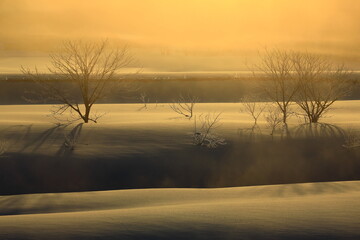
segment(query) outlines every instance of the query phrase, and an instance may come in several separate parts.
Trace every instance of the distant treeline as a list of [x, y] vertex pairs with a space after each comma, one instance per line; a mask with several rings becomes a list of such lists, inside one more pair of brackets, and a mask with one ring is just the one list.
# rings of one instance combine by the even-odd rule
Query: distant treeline
[[[248, 94], [256, 94], [261, 93], [259, 86], [261, 82], [264, 87], [265, 79], [256, 79], [250, 76], [246, 77], [236, 78], [226, 76], [214, 78], [207, 77], [201, 78], [197, 77], [191, 78], [184, 78], [164, 77], [155, 78], [135, 78], [127, 80], [133, 84], [135, 90], [124, 92], [121, 88], [113, 90], [106, 98], [102, 99], [99, 103], [137, 103], [141, 102], [140, 95], [145, 94], [148, 102], [152, 103], [171, 102], [181, 94], [184, 95], [190, 94], [199, 98], [201, 102], [238, 102], [244, 96]], [[17, 75], [17, 77], [7, 78], [7, 80], [0, 80], [0, 104], [4, 105], [11, 104], [31, 104], [26, 98], [31, 98], [34, 92], [39, 91], [39, 87], [33, 81], [26, 79], [22, 79], [21, 75]], [[360, 78], [356, 77], [358, 84], [355, 84], [350, 94], [343, 98], [343, 100], [360, 100]], [[77, 89], [72, 83], [60, 80], [56, 80], [63, 88], [68, 89], [69, 93], [75, 97], [80, 95], [76, 93]], [[261, 94], [259, 100], [266, 100]], [[54, 102], [42, 102], [51, 104]]]

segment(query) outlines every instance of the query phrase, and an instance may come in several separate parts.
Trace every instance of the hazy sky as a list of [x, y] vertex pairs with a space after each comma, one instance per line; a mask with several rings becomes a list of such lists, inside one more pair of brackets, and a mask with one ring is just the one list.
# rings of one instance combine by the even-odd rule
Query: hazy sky
[[257, 52], [265, 47], [292, 48], [318, 52], [330, 55], [339, 60], [344, 61], [356, 68], [360, 68], [360, 0], [354, 0], [154, 0], [0, 0], [0, 71], [17, 72], [20, 65], [40, 65], [47, 61], [45, 56], [64, 40], [71, 39], [102, 39], [107, 38], [118, 43], [128, 43], [136, 57], [144, 68], [156, 71], [210, 71], [245, 70], [247, 64], [256, 58]]

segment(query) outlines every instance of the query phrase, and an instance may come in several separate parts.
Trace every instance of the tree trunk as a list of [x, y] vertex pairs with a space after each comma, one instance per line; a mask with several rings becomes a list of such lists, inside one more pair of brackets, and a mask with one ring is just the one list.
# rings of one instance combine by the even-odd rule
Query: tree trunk
[[314, 116], [310, 119], [311, 123], [318, 123], [319, 117], [318, 116]]
[[286, 124], [287, 122], [287, 112], [285, 109], [283, 112], [283, 123]]
[[90, 106], [86, 105], [85, 108], [85, 113], [83, 119], [85, 123], [88, 123], [89, 121], [90, 110]]

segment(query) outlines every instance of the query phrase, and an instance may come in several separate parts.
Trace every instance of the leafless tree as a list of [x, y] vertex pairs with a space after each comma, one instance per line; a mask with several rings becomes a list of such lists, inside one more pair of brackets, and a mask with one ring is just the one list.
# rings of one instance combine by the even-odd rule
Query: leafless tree
[[270, 101], [275, 102], [280, 111], [282, 115], [282, 120], [285, 125], [288, 118], [291, 113], [290, 107], [295, 99], [296, 94], [299, 88], [298, 83], [294, 77], [292, 70], [293, 70], [292, 53], [288, 51], [276, 49], [270, 50], [265, 49], [265, 52], [260, 56], [261, 60], [259, 65], [256, 66], [257, 70], [264, 74], [265, 78], [264, 85], [261, 87], [266, 94]]
[[189, 94], [185, 97], [181, 95], [179, 97], [177, 100], [175, 100], [169, 105], [172, 110], [177, 113], [184, 116], [189, 119], [191, 119], [193, 116], [194, 112], [194, 108], [195, 104], [200, 100], [198, 98]]
[[[51, 65], [48, 69], [51, 75], [40, 74], [37, 69], [33, 70], [22, 67], [22, 72], [30, 77], [41, 87], [41, 99], [50, 100], [63, 104], [55, 110], [53, 114], [62, 114], [69, 109], [73, 112], [82, 120], [86, 123], [90, 121], [97, 122], [97, 117], [92, 117], [90, 113], [93, 105], [108, 94], [119, 82], [115, 80], [116, 74], [119, 70], [129, 65], [133, 60], [126, 46], [120, 49], [111, 49], [107, 40], [99, 43], [78, 41], [68, 41], [63, 43], [60, 51], [50, 55]], [[69, 89], [54, 79], [73, 83], [79, 91], [79, 96], [74, 96], [69, 93]], [[80, 95], [81, 100], [78, 99]]]
[[195, 115], [194, 124], [194, 132], [193, 136], [194, 140], [194, 144], [198, 146], [205, 146], [209, 148], [215, 148], [221, 145], [225, 145], [226, 143], [224, 139], [219, 137], [215, 135], [213, 131], [220, 126], [220, 120], [221, 113], [217, 113], [219, 114], [210, 114], [200, 115], [197, 119]]
[[241, 112], [245, 112], [250, 115], [254, 120], [254, 125], [257, 125], [257, 122], [259, 118], [266, 108], [266, 104], [261, 104], [263, 103], [259, 102], [259, 98], [255, 96], [251, 95], [241, 98], [241, 102], [242, 106], [240, 110]]
[[310, 123], [317, 123], [322, 116], [326, 113], [335, 101], [344, 96], [352, 89], [350, 87], [351, 83], [349, 79], [350, 73], [349, 71], [345, 70], [344, 66], [334, 66], [328, 59], [314, 54], [306, 53], [294, 53], [292, 56], [292, 60], [297, 80], [299, 84], [299, 88], [296, 95], [296, 102], [303, 111], [304, 111], [305, 115]]

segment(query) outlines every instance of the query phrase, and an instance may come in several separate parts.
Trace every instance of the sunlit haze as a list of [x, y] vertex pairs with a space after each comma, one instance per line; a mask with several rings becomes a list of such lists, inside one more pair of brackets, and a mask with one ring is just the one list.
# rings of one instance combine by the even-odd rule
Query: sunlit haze
[[344, 62], [356, 69], [360, 69], [360, 0], [240, 0], [152, 0], [94, 0], [90, 1], [82, 0], [75, 1], [65, 0], [0, 0], [0, 72], [19, 72], [19, 65], [44, 65], [49, 52], [55, 50], [61, 41], [71, 39], [108, 39], [117, 44], [128, 44], [138, 60], [136, 64], [146, 71], [158, 72], [207, 71], [247, 71], [248, 65], [256, 61], [257, 51], [267, 47], [273, 47], [312, 51], [331, 56], [339, 61]]

